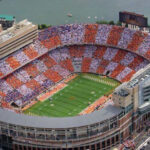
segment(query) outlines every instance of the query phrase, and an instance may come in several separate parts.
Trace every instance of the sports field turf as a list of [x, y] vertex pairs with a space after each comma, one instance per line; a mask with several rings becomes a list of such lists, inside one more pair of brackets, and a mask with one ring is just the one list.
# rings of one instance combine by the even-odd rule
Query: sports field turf
[[42, 102], [39, 102], [34, 105], [30, 108], [23, 112], [26, 114], [41, 116], [61, 117], [71, 116], [75, 116], [77, 115], [83, 110], [98, 99], [99, 98], [105, 94], [107, 94], [111, 92], [115, 87], [119, 85], [120, 84], [116, 81], [112, 79], [108, 78], [104, 78], [100, 76], [92, 74], [79, 74], [75, 79], [71, 80], [65, 88], [54, 94], [51, 98], [52, 100], [48, 99]]

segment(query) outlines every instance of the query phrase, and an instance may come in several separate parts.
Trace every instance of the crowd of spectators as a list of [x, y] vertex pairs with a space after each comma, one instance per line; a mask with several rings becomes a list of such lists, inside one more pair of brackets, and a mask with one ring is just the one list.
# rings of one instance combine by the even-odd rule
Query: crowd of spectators
[[[150, 36], [141, 32], [115, 26], [91, 24], [92, 25], [82, 24], [72, 24], [70, 25], [66, 25], [54, 27], [51, 27], [39, 33], [39, 38], [33, 43], [27, 46], [20, 49], [7, 57], [0, 60], [0, 98], [3, 98], [8, 103], [12, 102], [16, 102], [17, 105], [22, 106], [34, 97], [49, 87], [53, 86], [53, 85], [62, 80], [72, 73], [75, 72], [89, 72], [96, 73], [109, 76], [118, 80], [122, 82], [130, 80], [130, 79], [135, 72], [144, 67], [150, 62], [144, 58], [150, 59], [150, 43]], [[93, 44], [91, 45], [83, 45], [85, 44]], [[122, 48], [128, 50], [121, 50]]]
[[[59, 48], [52, 50], [40, 57], [34, 60], [0, 80], [0, 96], [3, 97], [5, 101], [9, 103], [14, 101], [18, 105], [23, 105], [43, 91], [64, 79], [72, 73], [75, 72], [87, 72], [96, 73], [109, 76], [118, 80], [122, 82], [130, 79], [135, 72], [144, 67], [148, 64], [147, 60], [141, 57], [130, 52], [114, 48], [95, 46], [86, 45], [86, 46], [71, 46]], [[114, 57], [117, 57], [117, 61], [115, 61]], [[123, 55], [117, 55], [122, 53], [123, 51]]]
[[[117, 26], [105, 25], [99, 24], [69, 24], [71, 25], [66, 25], [54, 27], [49, 27], [51, 28], [46, 29], [42, 32], [40, 32], [39, 37], [39, 41], [43, 41], [48, 42], [52, 45], [51, 40], [52, 36], [56, 41], [53, 43], [58, 43], [64, 45], [84, 44], [82, 43], [91, 44], [110, 45], [115, 46], [133, 51], [138, 51], [136, 52], [146, 57], [145, 52], [143, 54], [143, 51], [148, 51], [148, 49], [149, 45], [146, 43], [149, 43], [149, 35], [138, 31], [127, 29], [129, 28], [124, 28]], [[53, 37], [57, 37], [56, 39]]]
[[0, 77], [6, 76], [6, 75], [11, 73], [15, 70], [29, 62], [46, 53], [50, 50], [56, 48], [60, 46], [68, 45], [81, 44], [95, 44], [106, 45], [115, 46], [119, 48], [122, 48], [133, 51], [142, 56], [148, 59], [150, 58], [150, 54], [149, 50], [150, 44], [150, 39], [149, 35], [143, 33], [138, 31], [134, 31], [129, 29], [116, 26], [107, 25], [89, 24], [71, 24], [69, 25], [65, 25], [47, 28], [39, 33], [39, 38], [32, 44], [23, 48], [22, 48], [10, 56], [7, 57], [1, 60], [0, 61]]

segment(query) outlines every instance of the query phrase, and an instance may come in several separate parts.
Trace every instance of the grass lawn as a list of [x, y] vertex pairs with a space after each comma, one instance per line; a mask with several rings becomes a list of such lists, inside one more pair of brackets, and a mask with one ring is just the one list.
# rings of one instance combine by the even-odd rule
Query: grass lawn
[[104, 78], [101, 76], [93, 74], [79, 74], [76, 78], [70, 81], [66, 87], [58, 92], [52, 96], [52, 100], [48, 99], [42, 102], [39, 102], [34, 105], [30, 108], [23, 112], [26, 114], [41, 116], [61, 117], [74, 116], [78, 115], [84, 109], [89, 106], [89, 103], [93, 104], [92, 103], [105, 94], [110, 93], [115, 87], [119, 85], [120, 84], [116, 81], [112, 79], [108, 78]]

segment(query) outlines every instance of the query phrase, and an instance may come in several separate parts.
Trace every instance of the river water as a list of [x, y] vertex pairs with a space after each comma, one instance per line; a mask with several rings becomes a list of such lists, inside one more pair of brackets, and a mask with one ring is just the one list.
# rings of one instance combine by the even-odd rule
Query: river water
[[[26, 18], [34, 23], [38, 23], [39, 24], [43, 23], [47, 24], [56, 25], [70, 23], [90, 22], [94, 22], [97, 20], [112, 20], [117, 21], [119, 16], [119, 14], [118, 16], [119, 11], [127, 10], [125, 11], [131, 11], [143, 14], [147, 17], [150, 18], [150, 0], [0, 0], [0, 14], [3, 14], [12, 15], [16, 16], [16, 20], [19, 21]], [[72, 13], [72, 17], [68, 17], [67, 15], [68, 13]]]

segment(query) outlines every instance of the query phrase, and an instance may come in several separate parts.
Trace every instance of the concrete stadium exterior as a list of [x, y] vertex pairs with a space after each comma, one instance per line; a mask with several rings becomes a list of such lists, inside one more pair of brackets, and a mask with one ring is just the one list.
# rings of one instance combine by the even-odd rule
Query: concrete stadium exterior
[[[94, 112], [90, 114], [82, 116], [71, 117], [65, 118], [56, 118], [38, 117], [28, 116], [21, 114], [17, 114], [8, 110], [0, 109], [0, 143], [1, 147], [5, 149], [24, 150], [31, 150], [29, 149], [38, 150], [57, 150], [89, 150], [110, 149], [115, 146], [119, 144], [129, 138], [131, 138], [134, 133], [141, 130], [145, 124], [150, 118], [150, 109], [149, 104], [145, 105], [145, 100], [140, 103], [141, 99], [137, 97], [139, 92], [141, 80], [129, 90], [120, 94], [120, 90], [122, 92], [122, 89], [126, 90], [127, 85], [123, 87], [124, 83], [120, 87], [115, 90], [113, 94], [113, 99], [116, 106], [108, 106], [99, 111]], [[46, 47], [48, 51], [53, 50], [58, 47], [62, 47], [70, 45], [99, 45], [109, 47], [118, 48], [122, 50], [126, 50], [141, 56], [148, 60], [150, 60], [148, 55], [143, 55], [141, 51], [133, 51], [133, 49], [129, 47], [127, 48], [122, 47], [112, 42], [100, 43], [91, 40], [84, 40], [86, 41], [79, 40], [78, 42], [68, 41], [68, 43], [64, 42], [59, 43], [55, 41], [57, 41], [59, 37], [58, 36], [59, 30], [58, 33], [53, 35], [53, 37], [50, 37], [49, 45]], [[142, 76], [146, 72], [143, 70], [137, 73], [131, 80], [131, 83], [138, 75]], [[144, 40], [143, 33], [138, 32]], [[84, 35], [85, 31], [83, 34], [85, 38], [91, 35]], [[72, 35], [70, 39], [75, 36], [77, 35]], [[125, 28], [118, 27], [122, 30]], [[63, 33], [66, 38], [67, 34]], [[99, 25], [94, 25], [92, 26], [96, 27]], [[145, 70], [149, 70], [148, 66]], [[143, 109], [139, 109], [141, 105]], [[18, 69], [17, 67], [13, 72]], [[130, 83], [129, 80], [126, 84]], [[53, 31], [53, 28], [49, 29]], [[116, 36], [114, 33], [114, 38]], [[52, 42], [53, 39], [54, 45]], [[21, 68], [22, 66], [18, 67]]]

